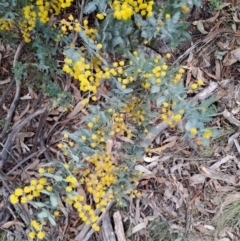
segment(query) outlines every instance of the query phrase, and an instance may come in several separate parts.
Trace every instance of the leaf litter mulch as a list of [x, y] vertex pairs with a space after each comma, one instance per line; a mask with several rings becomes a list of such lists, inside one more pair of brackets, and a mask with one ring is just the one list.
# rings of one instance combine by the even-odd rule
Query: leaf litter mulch
[[[127, 208], [119, 208], [113, 204], [109, 206], [107, 214], [102, 221], [102, 230], [98, 233], [86, 233], [85, 237], [78, 239], [80, 233], [84, 233], [84, 227], [78, 225], [78, 216], [73, 212], [69, 213], [63, 209], [63, 218], [56, 228], [49, 227], [49, 233], [53, 240], [81, 240], [112, 241], [116, 240], [147, 241], [179, 241], [183, 240], [206, 241], [212, 240], [225, 241], [231, 241], [240, 240], [240, 195], [239, 191], [240, 183], [240, 145], [238, 140], [240, 135], [239, 127], [240, 123], [240, 86], [239, 81], [240, 69], [239, 65], [240, 57], [240, 15], [234, 1], [228, 1], [219, 6], [219, 10], [210, 11], [208, 3], [203, 3], [202, 8], [192, 10], [190, 18], [192, 24], [189, 30], [193, 37], [187, 48], [184, 44], [181, 50], [176, 54], [172, 64], [180, 65], [186, 70], [185, 83], [187, 87], [196, 80], [201, 78], [204, 82], [204, 89], [198, 94], [193, 96], [192, 101], [200, 101], [209, 97], [215, 97], [218, 114], [213, 121], [221, 130], [221, 135], [212, 141], [210, 145], [204, 147], [199, 145], [196, 140], [183, 140], [180, 135], [162, 123], [158, 124], [159, 134], [152, 139], [152, 143], [156, 150], [151, 156], [144, 156], [144, 162], [139, 165], [143, 173], [139, 181], [138, 188], [142, 193], [142, 197], [130, 201]], [[71, 131], [71, 126], [80, 126], [82, 122], [82, 105], [77, 104], [81, 96], [80, 92], [70, 80], [66, 85], [73, 94], [73, 110], [67, 113], [60, 107], [52, 111], [47, 111], [48, 99], [28, 86], [22, 87], [17, 107], [11, 120], [11, 126], [1, 138], [0, 158], [6, 148], [9, 154], [1, 173], [1, 184], [0, 221], [1, 229], [6, 231], [1, 232], [0, 240], [24, 240], [24, 227], [33, 211], [26, 205], [13, 207], [9, 204], [7, 196], [15, 188], [14, 183], [23, 182], [30, 177], [38, 177], [37, 170], [43, 164], [51, 161], [59, 153], [56, 145], [61, 139], [61, 131], [65, 129]], [[1, 76], [0, 87], [1, 94], [0, 98], [1, 108], [0, 132], [2, 133], [6, 124], [13, 99], [16, 94], [16, 89], [10, 73], [12, 58], [16, 50], [1, 44], [0, 49], [0, 72]], [[9, 141], [9, 136], [13, 137], [14, 142]], [[66, 80], [57, 79], [62, 83]], [[66, 237], [61, 239], [62, 233]], [[103, 86], [101, 91], [106, 91]]]

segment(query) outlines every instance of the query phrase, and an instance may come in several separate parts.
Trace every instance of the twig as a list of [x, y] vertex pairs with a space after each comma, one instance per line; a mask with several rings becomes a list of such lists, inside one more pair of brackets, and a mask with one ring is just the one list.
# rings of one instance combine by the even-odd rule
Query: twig
[[[6, 123], [0, 135], [0, 140], [2, 140], [5, 136], [8, 129], [11, 123], [14, 112], [18, 103], [18, 102], [20, 95], [21, 88], [21, 84], [20, 80], [19, 80], [15, 78], [16, 86], [16, 90], [13, 102], [12, 102], [7, 115], [6, 119]], [[18, 47], [14, 57], [13, 64], [13, 68], [15, 67], [18, 60], [20, 56], [22, 50], [25, 44], [25, 43], [23, 40]]]
[[48, 115], [48, 110], [46, 109], [44, 113], [43, 112], [43, 116], [42, 114], [39, 121], [39, 123], [36, 133], [34, 140], [34, 142], [31, 152], [35, 152], [37, 148], [37, 143], [39, 142], [40, 136], [42, 132], [42, 130], [44, 126], [46, 119]]
[[40, 144], [42, 149], [45, 149], [44, 154], [44, 155], [48, 162], [51, 162], [52, 160], [52, 159], [49, 153], [48, 152], [47, 148], [46, 147], [45, 142], [41, 137], [40, 142]]
[[20, 131], [30, 120], [39, 115], [43, 113], [46, 109], [47, 108], [44, 108], [39, 110], [34, 113], [33, 113], [23, 120], [20, 124], [15, 127], [14, 128], [10, 134], [9, 134], [2, 151], [0, 153], [0, 170], [4, 164], [4, 163], [8, 156], [8, 153], [14, 142], [16, 136]]
[[126, 241], [126, 240], [123, 227], [122, 220], [121, 216], [119, 211], [118, 211], [114, 213], [113, 216], [115, 228], [115, 231], [118, 241]]
[[45, 150], [46, 149], [42, 149], [40, 150], [35, 152], [31, 154], [25, 158], [21, 161], [9, 171], [6, 175], [7, 176], [8, 176], [19, 167], [25, 163], [25, 162], [34, 157], [37, 155], [38, 155], [42, 154]]
[[202, 43], [202, 40], [200, 40], [195, 43], [189, 48], [180, 56], [174, 61], [173, 65], [174, 65], [178, 64], [180, 60], [181, 60], [187, 56], [189, 54], [198, 46]]
[[12, 80], [11, 81], [5, 91], [2, 95], [0, 99], [0, 105], [1, 107], [3, 103], [10, 90], [11, 90], [15, 82], [16, 81]]

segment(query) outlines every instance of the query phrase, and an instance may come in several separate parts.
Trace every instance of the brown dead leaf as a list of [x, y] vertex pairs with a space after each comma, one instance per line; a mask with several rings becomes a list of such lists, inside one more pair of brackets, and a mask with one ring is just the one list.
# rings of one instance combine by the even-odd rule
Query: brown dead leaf
[[218, 100], [219, 100], [228, 95], [228, 91], [227, 91], [224, 89], [220, 87], [219, 86], [219, 90], [218, 88], [216, 95], [215, 93], [215, 99]]
[[135, 143], [130, 139], [124, 136], [122, 136], [118, 134], [116, 136], [117, 139], [123, 142], [133, 144]]
[[85, 106], [87, 104], [82, 104], [82, 103], [80, 100], [78, 103], [70, 114], [67, 114], [69, 115], [65, 118], [69, 119], [73, 117], [79, 113]]
[[214, 75], [213, 75], [205, 70], [203, 70], [203, 71], [207, 77], [209, 77], [216, 80], [216, 76]]
[[193, 186], [199, 184], [203, 184], [206, 178], [204, 175], [200, 174], [196, 174], [194, 175], [189, 178], [190, 186]]
[[228, 143], [224, 150], [226, 153], [230, 151], [230, 150], [234, 144], [234, 139], [237, 139], [239, 137], [240, 133], [240, 132], [237, 132], [235, 133], [228, 138]]
[[186, 84], [186, 86], [189, 86], [192, 78], [192, 74], [190, 69], [187, 73]]
[[224, 185], [225, 186], [220, 185], [218, 181], [217, 180], [213, 180], [214, 186], [217, 192], [228, 192], [236, 190], [236, 188], [232, 186]]
[[237, 125], [235, 126], [240, 126], [240, 121], [235, 118], [226, 108], [223, 112], [223, 116], [232, 124]]
[[128, 237], [135, 233], [139, 232], [140, 230], [145, 229], [147, 225], [146, 224], [145, 222], [142, 222], [138, 224], [132, 228], [131, 233], [127, 235]]
[[7, 229], [12, 226], [14, 225], [18, 225], [22, 227], [25, 227], [25, 224], [17, 220], [12, 220], [14, 221], [9, 221], [5, 223], [1, 226], [1, 228], [6, 229]]
[[79, 88], [78, 88], [73, 84], [71, 83], [70, 85], [73, 90], [73, 96], [77, 102], [78, 101], [81, 100], [81, 94]]
[[203, 226], [204, 225], [199, 224], [197, 225], [195, 225], [194, 228], [198, 230], [200, 232], [206, 235], [210, 235], [212, 232]]
[[216, 213], [216, 210], [210, 210], [204, 207], [206, 206], [204, 204], [201, 200], [200, 202], [200, 198], [198, 196], [195, 200], [195, 206], [199, 212], [203, 213], [205, 215], [209, 215], [209, 213], [213, 214]]
[[201, 79], [201, 80], [205, 81], [204, 72], [199, 68], [197, 68], [197, 74], [196, 78], [197, 80]]
[[229, 46], [229, 42], [227, 41], [224, 43], [220, 41], [219, 41], [216, 43], [219, 48], [224, 51], [225, 50], [229, 50], [232, 48]]
[[0, 85], [2, 85], [7, 84], [11, 82], [11, 78], [9, 76], [7, 79], [0, 81]]
[[38, 165], [40, 162], [41, 161], [37, 158], [25, 168], [25, 171], [30, 170], [35, 170], [35, 169]]
[[32, 88], [28, 87], [28, 91], [30, 95], [32, 100], [35, 99], [39, 98], [38, 97], [38, 96], [34, 90]]
[[20, 119], [27, 113], [30, 108], [30, 103], [28, 103], [26, 107], [19, 116], [15, 116], [13, 120], [14, 120], [15, 124], [14, 122], [13, 128], [14, 127], [18, 124]]
[[221, 28], [223, 29], [218, 29], [214, 31], [208, 33], [208, 35], [204, 38], [203, 43], [206, 43], [210, 41], [216, 37], [218, 35], [222, 33], [233, 33], [233, 30], [230, 28]]
[[240, 60], [240, 48], [239, 48], [232, 50], [231, 53], [239, 62]]
[[203, 176], [204, 175], [209, 178], [219, 180], [236, 185], [235, 175], [234, 177], [234, 175], [227, 174], [213, 170], [210, 169], [204, 166], [202, 166], [200, 167], [203, 172]]
[[139, 179], [140, 180], [148, 180], [153, 178], [154, 179], [160, 184], [165, 183], [165, 179], [158, 177], [154, 174], [144, 174], [140, 176]]
[[207, 23], [212, 23], [218, 18], [220, 11], [218, 11], [214, 16], [204, 20], [203, 18], [203, 20], [199, 20], [195, 21], [191, 24], [196, 25], [200, 22], [203, 23], [209, 22]]
[[215, 60], [216, 72], [215, 73], [217, 81], [221, 81], [221, 78], [222, 68], [221, 64], [219, 60]]
[[[68, 210], [66, 210], [65, 206], [62, 201], [60, 197], [59, 196], [58, 201], [59, 208], [66, 218], [67, 216], [68, 218]], [[86, 200], [82, 201], [85, 202], [85, 201]]]
[[142, 165], [136, 165], [134, 168], [135, 170], [141, 172], [142, 173], [149, 174], [153, 174], [153, 172], [152, 172]]
[[16, 140], [17, 144], [17, 149], [20, 154], [22, 149], [23, 153], [26, 153], [30, 151], [30, 149], [24, 142], [25, 138], [29, 138], [33, 136], [34, 136], [35, 133], [33, 132], [20, 132], [17, 136]]
[[2, 107], [4, 111], [8, 112], [8, 109], [6, 105], [5, 104], [4, 102], [2, 106]]
[[106, 83], [104, 82], [102, 82], [98, 88], [97, 92], [98, 92], [99, 95], [106, 95], [110, 92], [109, 91], [106, 87]]
[[172, 183], [167, 181], [165, 184], [166, 186], [166, 188], [164, 192], [164, 196], [165, 200], [170, 200], [168, 199], [172, 198], [174, 190], [174, 188], [172, 184]]
[[231, 51], [231, 52], [226, 55], [223, 61], [223, 65], [226, 66], [230, 66], [238, 61], [240, 61], [240, 48], [238, 48]]
[[111, 153], [114, 145], [114, 141], [112, 139], [108, 139], [106, 142], [106, 151], [107, 153]]
[[229, 160], [233, 160], [234, 158], [234, 156], [229, 155], [225, 157], [215, 163], [209, 167], [210, 169], [214, 170], [218, 169], [221, 165], [229, 161]]
[[23, 172], [22, 170], [17, 170], [13, 173], [21, 176], [21, 181], [25, 182], [23, 181], [27, 180], [28, 182], [29, 178], [30, 177], [39, 178], [38, 174], [36, 172], [32, 171]]
[[82, 186], [83, 185], [79, 185], [77, 189], [77, 193], [82, 196], [84, 197], [83, 204], [86, 204], [86, 194]]
[[[155, 152], [159, 153], [167, 149], [168, 148], [169, 148], [173, 147], [176, 143], [176, 141], [180, 138], [176, 136], [172, 136], [174, 137], [168, 138], [169, 143], [160, 147], [156, 148], [150, 150], [150, 152]], [[166, 140], [162, 143], [166, 143], [168, 141]]]
[[198, 69], [200, 68], [196, 67], [190, 67], [190, 70], [192, 75], [196, 80], [197, 78]]
[[240, 23], [240, 19], [238, 17], [238, 13], [236, 11], [233, 15], [233, 19], [236, 23]]
[[197, 29], [203, 34], [207, 34], [209, 33], [205, 30], [202, 22], [198, 21], [197, 25]]

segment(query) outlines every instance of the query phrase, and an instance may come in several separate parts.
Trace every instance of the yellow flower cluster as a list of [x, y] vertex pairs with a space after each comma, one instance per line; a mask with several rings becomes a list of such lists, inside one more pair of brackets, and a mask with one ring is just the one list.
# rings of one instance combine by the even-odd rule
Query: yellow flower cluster
[[106, 77], [110, 77], [111, 75], [116, 78], [118, 82], [122, 84], [122, 86], [121, 84], [122, 89], [126, 89], [127, 85], [128, 84], [132, 83], [134, 81], [134, 77], [133, 76], [129, 76], [124, 70], [125, 63], [124, 61], [120, 61], [118, 62], [113, 62], [112, 67], [113, 68], [105, 68], [106, 73], [105, 74]]
[[106, 14], [104, 13], [99, 13], [95, 16], [100, 20], [103, 20], [105, 18]]
[[90, 28], [88, 25], [88, 21], [86, 18], [83, 22], [84, 28], [85, 33], [87, 37], [93, 40], [97, 39], [96, 38], [95, 34], [98, 32], [96, 28]]
[[74, 195], [70, 197], [66, 197], [66, 202], [74, 208], [76, 209], [81, 220], [88, 225], [91, 225], [92, 227], [95, 231], [99, 231], [100, 229], [100, 227], [95, 223], [97, 222], [99, 217], [97, 216], [91, 206], [87, 204], [83, 204], [84, 197], [80, 195]]
[[[45, 24], [45, 23], [49, 22], [51, 13], [52, 14], [59, 15], [61, 11], [61, 9], [68, 7], [70, 7], [73, 1], [74, 0], [65, 0], [67, 1], [62, 0], [58, 1], [59, 0], [36, 0], [35, 5], [31, 4], [24, 7], [23, 8], [23, 13], [24, 21], [19, 24], [20, 26], [21, 32], [25, 41], [27, 43], [31, 41], [30, 34], [31, 36], [31, 32], [35, 27], [38, 18], [40, 22]], [[80, 25], [79, 23], [75, 23], [75, 31], [79, 30], [80, 32]]]
[[58, 1], [61, 5], [61, 8], [65, 8], [70, 7], [73, 2], [73, 0], [60, 0]]
[[181, 120], [184, 113], [184, 110], [182, 109], [177, 112], [179, 113], [174, 113], [172, 109], [176, 104], [175, 102], [172, 102], [172, 104], [167, 102], [164, 102], [161, 109], [162, 114], [161, 115], [162, 120], [166, 123], [171, 127], [174, 127], [178, 121], [179, 122]]
[[190, 12], [188, 11], [190, 10], [188, 6], [184, 5], [182, 5], [181, 8], [184, 13]]
[[21, 32], [26, 43], [29, 43], [31, 40], [30, 35], [31, 37], [31, 32], [35, 27], [37, 18], [37, 14], [34, 10], [34, 5], [28, 5], [23, 8], [23, 12], [24, 20], [23, 22], [19, 24], [21, 31]]
[[182, 68], [180, 68], [178, 72], [179, 73], [176, 73], [172, 80], [174, 85], [178, 84], [182, 79], [182, 74], [186, 73], [184, 72], [186, 71]]
[[199, 79], [197, 82], [197, 83], [190, 84], [192, 85], [190, 86], [192, 90], [196, 90], [200, 87], [204, 85], [204, 84], [203, 80]]
[[[115, 166], [113, 164], [111, 160], [110, 154], [107, 153], [103, 154], [96, 154], [91, 157], [86, 157], [86, 161], [88, 162], [91, 169], [86, 168], [81, 171], [81, 176], [80, 183], [85, 184], [89, 193], [93, 196], [96, 208], [102, 212], [106, 212], [106, 207], [109, 201], [113, 200], [113, 192], [109, 189], [112, 185], [116, 183], [116, 177], [114, 173]], [[95, 213], [94, 208], [87, 204], [83, 204], [84, 198], [83, 196], [74, 194], [66, 197], [66, 202], [70, 205], [74, 207], [78, 212], [80, 219], [88, 225], [91, 225], [95, 231], [99, 231], [100, 227], [96, 223], [99, 217]], [[72, 185], [77, 185], [77, 179], [73, 176], [67, 176], [66, 181], [71, 185], [67, 186], [72, 188]], [[92, 167], [94, 171], [91, 171]], [[66, 191], [69, 193], [69, 190]]]
[[38, 8], [38, 16], [41, 22], [43, 23], [47, 23], [50, 19], [49, 17], [51, 13], [52, 14], [59, 15], [62, 7], [61, 3], [60, 1], [60, 4], [58, 0], [50, 0], [52, 1], [46, 0], [38, 0], [36, 1], [36, 5]]
[[85, 184], [86, 184], [88, 192], [92, 194], [94, 198], [94, 200], [96, 204], [96, 208], [100, 208], [103, 211], [109, 201], [113, 199], [113, 193], [109, 188], [116, 183], [117, 179], [116, 172], [116, 168], [113, 163], [111, 159], [111, 155], [108, 152], [101, 154], [100, 153], [96, 154], [91, 157], [87, 157], [86, 160], [89, 164], [94, 167], [94, 171], [90, 172], [92, 171], [90, 169], [86, 169], [82, 171], [82, 175], [83, 177], [80, 181]]
[[36, 238], [40, 240], [44, 239], [46, 235], [46, 232], [42, 230], [43, 224], [44, 223], [40, 224], [37, 220], [32, 220], [30, 224], [32, 228], [34, 231], [29, 232], [28, 235], [29, 238], [32, 239]]
[[153, 14], [152, 9], [154, 2], [155, 1], [133, 0], [114, 0], [112, 6], [114, 10], [114, 17], [119, 20], [125, 20], [129, 19], [136, 13], [140, 13], [142, 16], [147, 17], [151, 17]]
[[139, 97], [133, 96], [132, 96], [125, 107], [122, 110], [128, 114], [131, 118], [131, 120], [135, 123], [136, 123], [140, 126], [145, 119], [145, 112], [142, 108], [142, 101]]
[[190, 128], [189, 132], [193, 135], [196, 135], [197, 133], [197, 129], [195, 127], [191, 127], [193, 128]]
[[[63, 71], [67, 73], [80, 82], [80, 90], [85, 92], [88, 91], [92, 91], [95, 95], [97, 92], [97, 88], [100, 84], [100, 80], [103, 76], [103, 72], [98, 66], [94, 66], [90, 63], [87, 63], [85, 58], [81, 57], [78, 61], [73, 62], [72, 59], [66, 58], [64, 60], [65, 63], [63, 67]], [[95, 70], [93, 73], [93, 69]]]
[[64, 34], [66, 34], [69, 30], [69, 32], [73, 30], [76, 32], [80, 32], [81, 30], [81, 26], [78, 20], [76, 18], [74, 21], [74, 17], [71, 15], [69, 15], [68, 18], [69, 21], [65, 20], [67, 19], [62, 19], [60, 23], [61, 25], [61, 29], [63, 33]]
[[205, 139], [210, 139], [210, 137], [211, 137], [213, 133], [211, 129], [208, 129], [204, 131], [203, 136]]
[[114, 112], [113, 117], [112, 132], [111, 130], [110, 135], [119, 134], [123, 136], [126, 134], [129, 139], [131, 138], [131, 131], [128, 126], [125, 122], [124, 119], [125, 119], [125, 115], [122, 113], [115, 113]]
[[[150, 80], [153, 76], [155, 79], [155, 84], [161, 84], [162, 81], [161, 78], [165, 77], [167, 73], [166, 72], [167, 68], [168, 70], [168, 65], [164, 63], [162, 64], [160, 64], [152, 69], [152, 73], [145, 73], [143, 76], [145, 80], [143, 84], [142, 82], [142, 87], [146, 89], [149, 89], [151, 86]], [[158, 60], [157, 57], [155, 60], [159, 61]]]
[[[47, 179], [43, 177], [38, 180], [34, 179], [31, 180], [29, 185], [24, 187], [23, 189], [21, 188], [17, 188], [14, 193], [10, 195], [10, 200], [12, 204], [16, 204], [19, 203], [24, 204], [28, 202], [28, 201], [32, 201], [35, 198], [40, 196], [40, 192], [45, 189], [51, 192], [52, 190], [52, 186], [47, 184]], [[42, 172], [42, 168], [40, 168], [39, 171], [40, 174]]]
[[40, 22], [45, 23], [46, 23], [50, 20], [49, 17], [50, 2], [46, 1], [45, 3], [43, 0], [37, 0], [36, 3], [36, 4], [38, 7], [38, 16], [40, 20]]
[[10, 20], [5, 20], [2, 18], [0, 18], [0, 31], [3, 30], [8, 30], [6, 31], [10, 30], [13, 24], [14, 23]]
[[[100, 228], [96, 223], [99, 217], [95, 215], [94, 209], [89, 205], [83, 203], [84, 199], [84, 197], [75, 193], [75, 191], [73, 194], [73, 189], [77, 187], [78, 187], [78, 182], [76, 177], [74, 176], [68, 176], [66, 179], [67, 184], [68, 182], [68, 186], [66, 188], [66, 193], [70, 193], [72, 195], [67, 195], [66, 199], [65, 199], [67, 204], [70, 205], [77, 210], [79, 216], [81, 220], [87, 224], [87, 225], [91, 225], [92, 227], [95, 231], [99, 231]], [[79, 170], [73, 170], [73, 172], [79, 173]], [[83, 179], [83, 178], [79, 181], [81, 182]]]

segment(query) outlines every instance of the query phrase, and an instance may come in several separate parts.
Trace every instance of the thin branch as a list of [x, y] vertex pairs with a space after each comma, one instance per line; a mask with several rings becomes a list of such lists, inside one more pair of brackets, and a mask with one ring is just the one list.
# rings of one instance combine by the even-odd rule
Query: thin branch
[[12, 79], [5, 91], [2, 95], [0, 99], [0, 105], [1, 107], [3, 103], [10, 90], [11, 90], [15, 82], [14, 78], [13, 81]]
[[[13, 116], [15, 110], [17, 106], [20, 95], [21, 88], [21, 84], [20, 80], [19, 80], [15, 78], [16, 87], [16, 91], [15, 94], [14, 99], [9, 109], [6, 119], [6, 123], [0, 135], [0, 140], [1, 140], [5, 137], [6, 133], [10, 126]], [[25, 43], [23, 40], [18, 47], [14, 57], [13, 64], [13, 68], [15, 67], [17, 63], [20, 56], [22, 50], [25, 44]]]
[[6, 175], [7, 176], [8, 176], [19, 167], [25, 163], [25, 162], [34, 157], [37, 155], [38, 155], [42, 154], [45, 150], [46, 149], [42, 149], [40, 150], [35, 152], [31, 154], [25, 158], [21, 161], [9, 171]]

